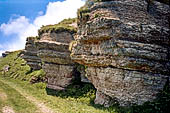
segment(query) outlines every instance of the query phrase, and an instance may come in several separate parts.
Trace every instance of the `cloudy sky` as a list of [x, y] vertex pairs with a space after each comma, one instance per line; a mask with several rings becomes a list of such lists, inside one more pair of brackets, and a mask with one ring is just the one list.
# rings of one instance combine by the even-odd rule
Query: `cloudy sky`
[[38, 35], [37, 30], [43, 25], [55, 24], [66, 18], [71, 18], [76, 17], [76, 15], [77, 9], [84, 5], [84, 1], [86, 0], [0, 0], [0, 54], [5, 51], [10, 50], [8, 51], [23, 49], [25, 45], [25, 43], [26, 37], [30, 36], [34, 36]]

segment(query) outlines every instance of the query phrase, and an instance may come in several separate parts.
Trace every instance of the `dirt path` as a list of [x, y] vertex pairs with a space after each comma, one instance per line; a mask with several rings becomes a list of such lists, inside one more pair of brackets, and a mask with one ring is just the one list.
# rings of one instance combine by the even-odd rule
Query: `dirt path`
[[7, 106], [6, 106], [2, 108], [2, 113], [15, 113], [13, 109], [11, 107]]
[[[41, 102], [33, 97], [24, 92], [23, 89], [17, 87], [13, 84], [11, 85], [10, 83], [2, 81], [1, 79], [0, 81], [3, 82], [5, 84], [7, 84], [12, 88], [14, 89], [27, 99], [27, 100], [31, 102], [35, 105], [36, 105], [39, 110], [43, 113], [58, 113], [60, 112], [55, 112], [44, 104], [45, 103]], [[9, 113], [14, 113], [12, 112], [8, 112]], [[8, 113], [6, 112], [4, 112], [4, 113]]]
[[7, 98], [6, 92], [5, 94], [0, 88], [0, 100], [5, 101]]
[[[6, 106], [2, 108], [2, 113], [15, 113], [12, 107]], [[7, 100], [7, 96], [5, 92], [1, 89], [0, 90], [0, 100], [5, 101]]]

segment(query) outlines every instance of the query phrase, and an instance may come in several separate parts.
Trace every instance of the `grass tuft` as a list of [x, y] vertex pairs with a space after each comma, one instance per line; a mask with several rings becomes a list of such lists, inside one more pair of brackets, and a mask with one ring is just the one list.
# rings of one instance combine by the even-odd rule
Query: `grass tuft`
[[44, 33], [51, 32], [55, 32], [68, 31], [74, 33], [78, 30], [77, 29], [76, 27], [71, 25], [71, 24], [76, 23], [77, 19], [75, 18], [68, 18], [70, 19], [65, 19], [57, 24], [53, 25], [42, 26], [38, 31], [39, 35], [39, 36]]

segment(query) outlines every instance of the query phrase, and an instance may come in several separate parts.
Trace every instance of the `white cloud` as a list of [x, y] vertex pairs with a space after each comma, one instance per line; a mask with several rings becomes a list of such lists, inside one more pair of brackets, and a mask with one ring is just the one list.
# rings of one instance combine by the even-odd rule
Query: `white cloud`
[[14, 19], [10, 19], [10, 20], [7, 24], [3, 23], [0, 27], [0, 30], [3, 31], [5, 35], [18, 34], [22, 34], [23, 30], [24, 32], [25, 27], [29, 25], [30, 24], [28, 19], [23, 16], [18, 17], [20, 18]]
[[15, 39], [10, 39], [9, 42], [5, 43], [1, 43], [0, 48], [1, 52], [4, 51], [2, 52], [9, 50], [7, 51], [12, 51], [22, 49], [24, 49], [26, 40], [26, 37], [31, 36], [35, 36], [37, 35], [37, 31], [38, 27], [30, 23], [29, 22], [29, 18], [28, 20], [25, 16], [21, 16], [16, 19], [10, 19], [10, 20], [7, 24], [3, 24], [0, 26], [0, 30], [6, 35], [8, 36], [9, 34], [9, 36], [14, 34], [16, 35]]
[[40, 16], [44, 14], [44, 12], [43, 11], [39, 11], [38, 14]]
[[13, 34], [17, 35], [17, 40], [16, 40], [12, 42], [10, 41], [9, 43], [1, 44], [2, 47], [0, 49], [1, 51], [3, 47], [3, 50], [14, 50], [22, 49], [25, 47], [25, 43], [26, 37], [30, 36], [34, 36], [38, 35], [37, 30], [43, 25], [55, 24], [61, 21], [66, 18], [72, 18], [76, 17], [76, 15], [77, 9], [84, 5], [85, 1], [83, 0], [66, 0], [61, 2], [60, 1], [54, 2], [50, 2], [47, 6], [47, 8], [45, 14], [43, 15], [42, 16], [43, 12], [39, 12], [38, 15], [33, 22], [34, 23], [30, 23], [29, 19], [24, 16], [21, 16], [15, 19], [10, 19], [8, 23], [4, 23], [0, 25], [0, 31], [1, 31], [6, 35], [13, 35]]
[[42, 16], [37, 17], [34, 22], [35, 25], [39, 26], [39, 27], [43, 25], [54, 24], [59, 22], [66, 18], [71, 18], [76, 17], [76, 15], [77, 9], [83, 5], [84, 5], [85, 2], [81, 0], [65, 0], [67, 1], [59, 2], [61, 1], [51, 3], [51, 2], [48, 4], [46, 14]]

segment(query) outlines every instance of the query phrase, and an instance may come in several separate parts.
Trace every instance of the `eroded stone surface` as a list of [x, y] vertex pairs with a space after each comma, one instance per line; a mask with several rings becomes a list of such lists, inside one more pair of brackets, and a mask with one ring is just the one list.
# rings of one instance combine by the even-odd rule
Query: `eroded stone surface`
[[164, 75], [158, 74], [156, 74], [145, 72], [134, 71], [121, 69], [109, 67], [104, 68], [94, 67], [89, 67], [87, 70], [87, 75], [89, 79], [94, 85], [97, 89], [97, 90], [102, 92], [107, 95], [116, 99], [120, 104], [124, 106], [134, 104], [143, 104], [143, 102], [150, 101], [151, 101], [156, 98], [156, 94], [163, 88], [168, 78], [169, 77]]
[[64, 88], [71, 84], [73, 79], [74, 79], [74, 75], [73, 77], [74, 71], [74, 66], [70, 65], [61, 65], [45, 63], [43, 66], [43, 68], [46, 72], [47, 73], [46, 77], [48, 78], [48, 83], [47, 87], [53, 89], [60, 90], [64, 90]]
[[46, 72], [46, 76], [48, 80], [48, 82], [47, 87], [51, 89], [60, 90], [64, 90], [67, 86], [71, 84], [74, 78], [74, 68], [75, 68], [72, 61], [70, 57], [69, 44], [70, 41], [74, 39], [73, 37], [73, 33], [68, 32], [70, 31], [64, 30], [66, 31], [58, 32], [44, 33], [40, 35], [40, 40], [36, 42], [36, 46], [38, 47], [38, 55], [44, 63], [43, 66], [44, 71]]
[[35, 44], [35, 42], [36, 38], [34, 37], [28, 37], [27, 40], [25, 48], [25, 50], [21, 53], [25, 54], [21, 57], [26, 60], [28, 65], [34, 70], [38, 70], [42, 68], [41, 65], [41, 59], [37, 56], [37, 52], [38, 50]]
[[[57, 42], [66, 43], [70, 43], [73, 39], [73, 37], [71, 33], [66, 31], [59, 31], [61, 32], [57, 31], [59, 32], [49, 32], [41, 34], [40, 37], [41, 40], [45, 40]], [[64, 37], [62, 38], [56, 38], [58, 37]]]
[[[76, 41], [72, 44], [71, 51], [71, 58], [75, 61], [81, 64], [88, 66], [86, 71], [89, 79], [93, 83], [96, 88], [98, 92], [102, 92], [102, 95], [109, 96], [111, 97], [110, 101], [115, 99], [123, 106], [134, 104], [138, 104], [140, 105], [147, 101], [151, 101], [156, 98], [156, 94], [163, 89], [166, 82], [169, 78], [170, 62], [170, 45], [170, 33], [168, 17], [170, 13], [169, 10], [170, 10], [168, 5], [162, 4], [154, 1], [150, 8], [150, 12], [147, 12], [147, 3], [143, 0], [115, 0], [110, 2], [102, 2], [94, 3], [92, 0], [91, 3], [86, 5], [86, 10], [79, 11], [78, 20], [78, 34], [75, 38]], [[97, 96], [95, 102], [99, 104], [103, 104], [107, 106], [104, 101], [108, 101], [108, 98], [100, 99], [101, 96]]]

